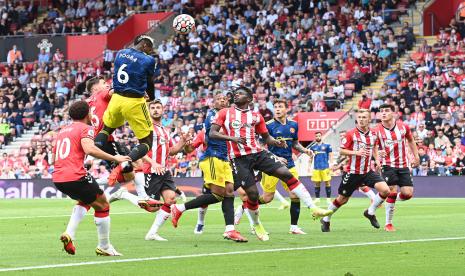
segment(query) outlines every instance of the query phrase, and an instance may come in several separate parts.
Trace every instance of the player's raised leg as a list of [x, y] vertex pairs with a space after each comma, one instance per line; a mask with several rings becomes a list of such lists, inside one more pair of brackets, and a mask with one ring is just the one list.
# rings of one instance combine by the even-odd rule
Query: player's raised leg
[[[150, 55], [153, 47], [153, 39], [148, 36], [142, 35], [135, 39], [133, 48], [124, 49], [118, 52], [115, 59], [115, 72], [113, 80], [114, 93], [106, 110], [103, 117], [104, 127], [99, 133], [96, 138], [96, 145], [103, 149], [108, 142], [108, 137], [112, 134], [114, 130], [122, 125], [127, 121], [138, 139], [140, 143], [133, 148], [129, 154], [130, 160], [134, 162], [146, 155], [152, 147], [152, 132], [153, 126], [147, 108], [145, 96], [152, 100], [154, 99], [154, 94], [153, 75], [155, 63], [154, 58]], [[127, 173], [133, 170], [130, 162], [121, 163], [123, 173]]]
[[322, 217], [332, 214], [332, 211], [323, 209], [318, 207], [313, 201], [308, 191], [302, 183], [296, 178], [292, 174], [289, 169], [283, 166], [268, 173], [278, 178], [282, 181], [286, 183], [289, 190], [293, 192], [311, 211], [313, 218]]
[[369, 198], [371, 202], [374, 200], [375, 196], [375, 194], [371, 188], [367, 186], [363, 186], [359, 188], [359, 192], [360, 192]]

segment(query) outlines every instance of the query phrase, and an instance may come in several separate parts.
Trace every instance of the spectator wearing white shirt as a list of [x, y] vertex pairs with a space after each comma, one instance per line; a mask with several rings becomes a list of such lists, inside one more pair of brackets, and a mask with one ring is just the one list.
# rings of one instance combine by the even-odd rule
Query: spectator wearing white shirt
[[266, 17], [261, 13], [260, 14], [257, 20], [257, 25], [260, 25], [264, 27], [265, 26], [268, 24], [268, 21]]
[[267, 20], [267, 21], [270, 26], [274, 24], [274, 23], [278, 18], [278, 14], [276, 14], [275, 10], [271, 10], [269, 16], [268, 14], [266, 18]]
[[354, 18], [357, 18], [355, 19], [360, 20], [360, 18], [366, 17], [365, 16], [365, 11], [361, 9], [361, 7], [359, 6], [357, 7], [356, 8], [354, 14]]
[[81, 2], [78, 7], [76, 11], [76, 17], [79, 18], [86, 17], [87, 15], [87, 10], [83, 3]]
[[417, 123], [418, 127], [416, 130], [417, 133], [419, 138], [423, 140], [428, 136], [428, 131], [425, 126], [425, 122], [423, 121]]

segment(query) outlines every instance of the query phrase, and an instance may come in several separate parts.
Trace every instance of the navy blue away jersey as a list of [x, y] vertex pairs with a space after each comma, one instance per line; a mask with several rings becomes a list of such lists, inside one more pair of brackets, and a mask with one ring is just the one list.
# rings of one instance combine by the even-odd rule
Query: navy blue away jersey
[[295, 166], [294, 162], [292, 158], [292, 151], [293, 141], [298, 139], [297, 133], [298, 131], [298, 127], [297, 122], [290, 120], [286, 120], [286, 124], [282, 124], [273, 118], [272, 120], [268, 121], [266, 126], [270, 135], [276, 139], [282, 139], [286, 140], [287, 148], [269, 146], [269, 151], [276, 155], [280, 157], [286, 158], [288, 163], [286, 167], [291, 168]]
[[147, 88], [147, 79], [153, 77], [155, 65], [155, 58], [133, 48], [129, 48], [118, 51], [114, 63], [114, 69], [113, 86], [114, 90], [124, 96], [124, 93], [135, 93], [144, 96]]
[[209, 134], [211, 127], [213, 119], [218, 112], [215, 108], [208, 111], [205, 122], [205, 130], [206, 132], [205, 139], [207, 146], [207, 148], [203, 154], [200, 159], [202, 160], [208, 157], [216, 157], [224, 161], [228, 161], [228, 157], [227, 146], [226, 141], [222, 140], [214, 139], [209, 138]]

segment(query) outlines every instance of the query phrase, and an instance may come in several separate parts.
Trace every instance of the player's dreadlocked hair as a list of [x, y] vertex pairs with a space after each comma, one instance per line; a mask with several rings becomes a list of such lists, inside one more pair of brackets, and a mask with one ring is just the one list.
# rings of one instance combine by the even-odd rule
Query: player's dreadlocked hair
[[138, 45], [140, 43], [144, 41], [145, 42], [149, 44], [153, 47], [154, 43], [154, 40], [149, 36], [145, 35], [141, 35], [137, 37], [136, 38], [134, 42], [134, 45]]
[[85, 101], [77, 101], [70, 106], [69, 111], [69, 116], [74, 120], [82, 120], [88, 116], [89, 112], [89, 106], [87, 102]]

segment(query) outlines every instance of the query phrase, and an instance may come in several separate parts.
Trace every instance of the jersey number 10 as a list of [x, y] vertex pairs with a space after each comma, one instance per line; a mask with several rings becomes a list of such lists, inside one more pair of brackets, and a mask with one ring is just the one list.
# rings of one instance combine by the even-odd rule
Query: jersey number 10
[[70, 152], [71, 143], [69, 138], [65, 138], [62, 140], [58, 140], [56, 146], [56, 160], [60, 159], [64, 160], [63, 159], [67, 158]]

